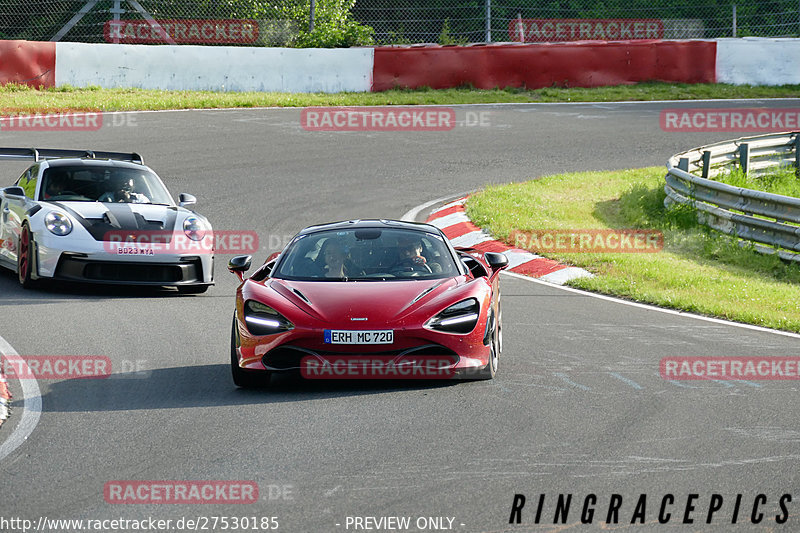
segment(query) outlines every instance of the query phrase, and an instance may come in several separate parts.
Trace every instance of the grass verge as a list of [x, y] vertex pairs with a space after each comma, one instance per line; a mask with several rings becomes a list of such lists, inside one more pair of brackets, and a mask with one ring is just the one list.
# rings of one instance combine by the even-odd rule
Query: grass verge
[[720, 175], [713, 178], [714, 180], [734, 186], [797, 198], [800, 198], [800, 181], [798, 181], [794, 167], [783, 167], [770, 170], [767, 174], [757, 175], [753, 173], [745, 174], [738, 168]]
[[773, 256], [764, 256], [748, 248], [741, 248], [733, 239], [699, 226], [692, 209], [680, 206], [668, 210], [664, 208], [663, 167], [630, 170], [563, 174], [521, 183], [490, 187], [469, 198], [466, 212], [475, 223], [488, 230], [497, 238], [509, 241], [512, 230], [638, 228], [660, 230], [664, 237], [663, 251], [651, 253], [539, 253], [559, 261], [584, 268], [594, 273], [597, 277], [572, 280], [571, 286], [651, 304], [783, 330], [800, 332], [800, 266], [785, 263]]
[[547, 88], [532, 90], [514, 88], [487, 90], [467, 88], [440, 90], [425, 89], [413, 90], [394, 90], [376, 93], [301, 94], [252, 92], [176, 91], [60, 87], [40, 90], [12, 84], [0, 86], [0, 114], [56, 113], [71, 110], [102, 111], [270, 107], [409, 105], [437, 104], [444, 105], [487, 103], [588, 102], [754, 98], [800, 97], [800, 84], [771, 87], [716, 84], [677, 84], [650, 82], [632, 85], [592, 88]]

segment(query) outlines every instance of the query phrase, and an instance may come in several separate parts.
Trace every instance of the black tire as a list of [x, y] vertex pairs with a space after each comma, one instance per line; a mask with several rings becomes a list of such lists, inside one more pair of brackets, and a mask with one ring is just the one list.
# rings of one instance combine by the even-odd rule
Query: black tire
[[180, 294], [200, 294], [204, 293], [208, 290], [209, 286], [207, 285], [188, 285], [186, 286], [178, 286], [178, 290]]
[[268, 384], [271, 376], [271, 372], [257, 372], [244, 370], [239, 365], [238, 358], [236, 350], [237, 346], [236, 339], [236, 318], [234, 317], [232, 326], [231, 337], [231, 369], [233, 381], [237, 387], [248, 388], [264, 387]]
[[490, 343], [490, 358], [487, 364], [479, 373], [477, 379], [487, 380], [494, 379], [497, 373], [499, 365], [499, 359], [502, 348], [502, 339], [501, 322], [502, 314], [498, 304], [498, 310], [494, 318], [494, 326]]
[[35, 254], [34, 255], [35, 243], [32, 234], [27, 224], [23, 224], [17, 249], [17, 269], [19, 282], [22, 287], [28, 289], [33, 288], [36, 284], [36, 280], [32, 279], [32, 274], [34, 266]]

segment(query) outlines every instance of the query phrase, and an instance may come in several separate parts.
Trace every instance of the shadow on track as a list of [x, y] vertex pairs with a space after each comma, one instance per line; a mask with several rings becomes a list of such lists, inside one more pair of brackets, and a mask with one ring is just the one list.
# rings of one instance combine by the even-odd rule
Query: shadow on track
[[160, 369], [140, 373], [123, 373], [100, 379], [73, 379], [50, 383], [41, 381], [44, 412], [68, 412], [145, 410], [300, 402], [415, 390], [422, 391], [457, 385], [458, 381], [438, 380], [305, 380], [298, 375], [288, 374], [275, 375], [267, 387], [252, 389], [238, 389], [232, 383], [229, 365], [219, 364]]
[[0, 306], [9, 305], [21, 305], [41, 303], [48, 303], [57, 298], [67, 298], [71, 300], [78, 300], [82, 299], [93, 300], [156, 297], [191, 297], [191, 295], [180, 294], [176, 288], [168, 287], [135, 286], [123, 285], [108, 285], [81, 283], [42, 281], [40, 285], [32, 289], [23, 289], [19, 284], [15, 273], [5, 268], [0, 267], [0, 293], [3, 297], [0, 301]]

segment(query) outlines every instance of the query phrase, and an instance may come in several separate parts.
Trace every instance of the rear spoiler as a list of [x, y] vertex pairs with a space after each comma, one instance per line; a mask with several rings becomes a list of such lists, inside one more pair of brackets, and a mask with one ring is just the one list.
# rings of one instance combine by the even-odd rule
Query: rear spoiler
[[0, 148], [0, 160], [28, 160], [39, 161], [52, 159], [67, 158], [107, 159], [132, 162], [133, 163], [144, 164], [143, 157], [136, 153], [65, 149], [10, 148]]

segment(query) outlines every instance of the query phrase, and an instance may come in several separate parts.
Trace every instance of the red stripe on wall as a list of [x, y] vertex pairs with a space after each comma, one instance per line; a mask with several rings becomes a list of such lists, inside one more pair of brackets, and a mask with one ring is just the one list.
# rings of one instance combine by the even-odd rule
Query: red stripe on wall
[[36, 87], [55, 87], [55, 42], [18, 41], [0, 41], [0, 84], [15, 83]]
[[376, 47], [374, 57], [373, 92], [400, 87], [416, 88], [426, 86], [436, 89], [450, 88], [468, 84], [483, 89], [511, 87], [541, 88], [555, 86], [571, 86], [590, 87], [626, 84], [655, 80], [683, 83], [715, 83], [716, 41], [684, 41], [638, 40], [607, 42], [590, 41], [517, 45], [396, 47]]

